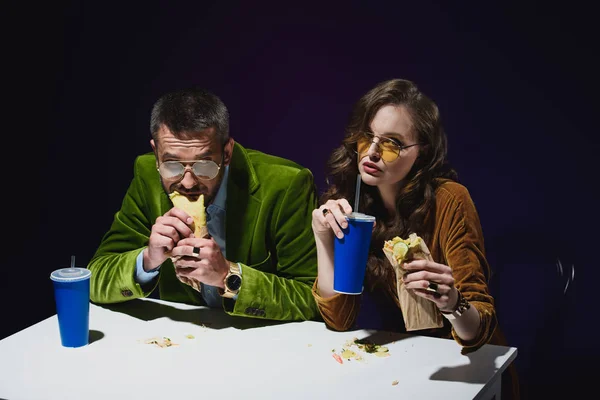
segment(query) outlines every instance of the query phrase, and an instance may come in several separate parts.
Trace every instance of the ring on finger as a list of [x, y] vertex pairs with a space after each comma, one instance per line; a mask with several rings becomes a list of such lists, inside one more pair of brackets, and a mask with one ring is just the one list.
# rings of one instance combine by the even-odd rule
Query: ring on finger
[[430, 292], [437, 293], [439, 294], [438, 289], [438, 283], [431, 281], [429, 281], [429, 284], [426, 290]]
[[324, 208], [322, 211], [324, 217], [325, 217], [330, 213], [332, 212], [327, 208]]
[[193, 247], [192, 254], [196, 257], [198, 257], [200, 253], [200, 248], [198, 247]]

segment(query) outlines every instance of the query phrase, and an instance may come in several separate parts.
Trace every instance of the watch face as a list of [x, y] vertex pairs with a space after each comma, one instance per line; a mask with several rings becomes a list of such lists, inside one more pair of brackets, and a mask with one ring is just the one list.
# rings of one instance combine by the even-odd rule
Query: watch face
[[230, 275], [227, 279], [226, 284], [229, 290], [234, 292], [239, 290], [242, 281], [240, 276], [236, 275]]

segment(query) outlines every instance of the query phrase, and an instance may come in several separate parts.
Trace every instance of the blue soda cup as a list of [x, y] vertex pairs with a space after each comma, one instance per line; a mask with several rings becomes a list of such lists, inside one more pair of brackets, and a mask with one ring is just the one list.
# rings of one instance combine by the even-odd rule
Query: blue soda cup
[[52, 272], [50, 277], [53, 282], [56, 307], [60, 333], [61, 342], [64, 347], [79, 347], [87, 345], [89, 341], [89, 315], [90, 293], [90, 283], [91, 271], [85, 268], [76, 268], [72, 267], [59, 269]]
[[348, 227], [343, 229], [344, 237], [341, 239], [335, 237], [334, 249], [334, 281], [333, 288], [335, 292], [354, 295], [361, 294], [363, 289], [363, 284], [375, 217], [360, 213], [354, 212], [346, 216], [348, 223]]

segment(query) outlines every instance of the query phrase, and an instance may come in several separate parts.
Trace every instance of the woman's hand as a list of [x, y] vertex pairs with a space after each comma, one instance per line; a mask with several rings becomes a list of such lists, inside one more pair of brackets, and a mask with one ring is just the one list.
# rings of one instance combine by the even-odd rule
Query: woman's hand
[[454, 280], [451, 267], [431, 261], [419, 259], [411, 261], [402, 265], [407, 272], [402, 279], [407, 289], [412, 289], [418, 295], [434, 302], [441, 311], [449, 312], [453, 310], [458, 300], [458, 292], [454, 285]]
[[327, 240], [331, 240], [334, 234], [339, 238], [343, 238], [344, 235], [341, 229], [345, 229], [348, 225], [345, 215], [352, 213], [352, 208], [346, 199], [342, 198], [343, 199], [329, 200], [323, 205], [313, 211], [312, 216], [312, 228], [316, 239]]

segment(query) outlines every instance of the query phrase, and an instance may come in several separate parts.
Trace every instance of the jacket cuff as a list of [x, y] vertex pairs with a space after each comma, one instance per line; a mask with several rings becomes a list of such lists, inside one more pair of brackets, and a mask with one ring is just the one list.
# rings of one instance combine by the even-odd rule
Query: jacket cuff
[[360, 296], [337, 293], [331, 297], [325, 298], [321, 296], [318, 291], [318, 276], [313, 283], [312, 293], [322, 318], [328, 327], [337, 331], [344, 331], [351, 328], [355, 320], [358, 313]]
[[471, 301], [470, 304], [479, 312], [480, 320], [479, 333], [474, 339], [466, 341], [460, 338], [453, 327], [451, 332], [454, 339], [457, 343], [463, 347], [462, 352], [464, 354], [477, 350], [485, 344], [489, 342], [497, 326], [497, 321], [495, 313], [490, 310], [491, 304], [483, 302]]

